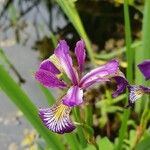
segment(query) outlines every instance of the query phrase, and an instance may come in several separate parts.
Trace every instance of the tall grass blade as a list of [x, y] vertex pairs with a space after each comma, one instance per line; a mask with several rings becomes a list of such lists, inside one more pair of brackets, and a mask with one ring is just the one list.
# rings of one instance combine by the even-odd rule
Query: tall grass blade
[[56, 0], [56, 1], [58, 4], [62, 9], [65, 13], [66, 15], [69, 19], [78, 33], [84, 41], [86, 45], [87, 50], [89, 55], [90, 60], [94, 63], [94, 56], [90, 40], [89, 39], [87, 34], [86, 33], [81, 20], [79, 16], [78, 11], [76, 9], [74, 2], [71, 0]]
[[46, 142], [52, 149], [57, 150], [63, 150], [64, 148], [61, 143], [59, 139], [56, 135], [52, 133], [46, 128], [45, 127], [41, 121], [38, 115], [38, 111], [36, 107], [31, 101], [29, 98], [19, 86], [10, 76], [7, 71], [6, 72], [2, 65], [0, 65], [0, 86], [5, 93], [16, 106], [23, 112], [25, 116], [33, 126], [39, 133], [44, 139]]
[[[143, 31], [142, 35], [143, 47], [142, 49], [143, 53], [143, 60], [148, 59], [150, 59], [150, 25], [149, 27], [150, 21], [150, 2], [149, 0], [145, 0], [144, 16], [143, 21], [143, 28], [142, 33]], [[145, 102], [144, 101], [145, 105], [144, 103], [144, 109], [148, 108], [149, 99], [147, 95], [145, 96], [143, 97], [145, 98], [143, 98]], [[147, 83], [143, 83], [146, 85], [150, 85], [150, 82], [145, 82]]]
[[[77, 132], [79, 139], [80, 142], [82, 147], [85, 148], [87, 146], [87, 142], [84, 135], [83, 130], [81, 126], [78, 126], [77, 131]], [[76, 121], [80, 123], [81, 123], [80, 112], [79, 111], [79, 107], [78, 109], [77, 107], [73, 109], [73, 113]]]
[[[133, 52], [131, 48], [131, 44], [132, 40], [131, 39], [131, 35], [130, 22], [129, 15], [128, 0], [124, 0], [124, 10], [125, 26], [125, 34], [126, 44], [127, 52], [126, 50], [127, 58], [127, 65], [128, 63], [127, 72], [127, 77], [128, 81], [132, 84], [133, 80], [133, 63], [134, 61]], [[122, 121], [121, 127], [119, 133], [118, 144], [116, 148], [114, 149], [120, 150], [122, 147], [126, 133], [127, 129], [127, 122], [130, 114], [130, 110], [124, 110]]]
[[66, 139], [68, 144], [69, 144], [71, 150], [81, 150], [80, 144], [77, 139], [75, 134], [71, 133], [73, 134], [67, 134], [65, 135], [65, 139]]
[[[140, 51], [136, 54], [137, 56], [137, 58], [136, 65], [140, 63], [146, 59], [150, 59], [150, 33], [149, 35], [150, 31], [150, 25], [149, 27], [150, 21], [150, 2], [149, 0], [145, 0], [144, 13], [143, 23], [142, 34], [142, 43], [143, 43]], [[136, 110], [139, 112], [143, 110], [147, 110], [145, 109], [148, 108], [149, 99], [147, 95], [145, 95], [142, 99], [141, 101], [136, 104]], [[141, 84], [150, 85], [150, 83], [148, 81], [144, 82], [144, 78], [138, 70], [136, 73], [136, 80], [137, 78], [136, 82], [137, 84]]]
[[143, 45], [143, 49], [142, 49], [143, 51], [144, 59], [150, 59], [150, 2], [149, 0], [145, 0], [144, 16], [143, 23], [143, 36], [142, 34], [143, 38], [142, 36]]

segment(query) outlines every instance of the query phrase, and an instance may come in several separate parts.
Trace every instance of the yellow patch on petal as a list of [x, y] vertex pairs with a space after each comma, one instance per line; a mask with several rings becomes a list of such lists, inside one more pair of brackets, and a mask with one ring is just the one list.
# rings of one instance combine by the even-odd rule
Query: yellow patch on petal
[[39, 115], [43, 122], [46, 127], [52, 131], [60, 134], [67, 133], [72, 131], [76, 128], [75, 127], [69, 115], [71, 110], [71, 107], [69, 107], [63, 104], [61, 100], [59, 102], [58, 100], [56, 104], [55, 104], [50, 108], [40, 109], [39, 111]]
[[135, 95], [140, 96], [142, 96], [144, 94], [142, 90], [140, 89], [139, 89], [135, 91]]
[[60, 72], [64, 72], [64, 71], [58, 58], [55, 54], [54, 54], [49, 57], [49, 58], [52, 63], [58, 68], [59, 71], [60, 69]]
[[60, 104], [57, 109], [54, 115], [55, 119], [59, 120], [63, 115], [68, 107], [66, 105]]

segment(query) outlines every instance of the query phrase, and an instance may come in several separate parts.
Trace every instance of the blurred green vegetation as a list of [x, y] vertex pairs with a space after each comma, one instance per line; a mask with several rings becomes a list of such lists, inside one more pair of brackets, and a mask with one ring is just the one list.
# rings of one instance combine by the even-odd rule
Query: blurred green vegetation
[[[49, 21], [45, 23], [50, 33], [49, 36], [45, 35], [42, 37], [39, 36], [38, 32], [43, 30], [41, 26], [36, 24], [34, 28], [37, 28], [37, 41], [31, 46], [39, 52], [39, 58], [44, 59], [49, 57], [53, 52], [53, 50], [57, 44], [58, 40], [63, 38], [67, 40], [72, 50], [75, 42], [81, 38], [85, 41], [86, 47], [88, 54], [88, 58], [86, 62], [86, 72], [94, 66], [100, 65], [111, 59], [118, 59], [121, 65], [120, 68], [126, 74], [127, 78], [131, 84], [145, 84], [144, 79], [137, 69], [136, 65], [146, 59], [150, 59], [150, 0], [75, 0], [44, 0], [43, 2], [34, 0], [30, 1], [30, 5], [25, 9], [21, 6], [26, 4], [26, 1], [15, 1], [7, 0], [4, 5], [0, 15], [1, 19], [7, 12], [9, 24], [2, 27], [2, 32], [6, 32], [9, 28], [13, 28], [16, 42], [25, 46], [26, 40], [22, 42], [21, 34], [26, 27], [26, 23], [22, 18], [32, 10], [42, 4], [45, 5], [49, 15]], [[128, 98], [128, 93], [124, 93], [118, 97], [113, 99], [110, 95], [115, 88], [115, 84], [111, 85], [104, 84], [100, 86], [89, 89], [85, 94], [86, 105], [79, 108], [75, 108], [72, 113], [72, 116], [77, 123], [78, 121], [77, 129], [72, 133], [61, 135], [55, 134], [45, 128], [38, 116], [38, 112], [36, 107], [32, 102], [32, 101], [19, 85], [25, 82], [8, 58], [5, 54], [5, 49], [0, 48], [0, 82], [1, 92], [3, 91], [10, 99], [24, 114], [27, 119], [37, 131], [39, 135], [39, 139], [44, 139], [44, 145], [37, 142], [38, 148], [45, 150], [53, 149], [88, 150], [135, 150], [149, 150], [150, 146], [149, 142], [150, 138], [149, 123], [150, 123], [149, 96], [143, 98], [137, 101], [133, 109], [124, 109]], [[66, 23], [65, 27], [58, 27], [55, 30], [52, 25], [56, 18], [53, 18], [53, 11], [54, 7], [63, 16]], [[37, 84], [44, 95], [48, 105], [50, 106], [56, 101], [51, 91]], [[12, 78], [8, 71], [10, 67], [16, 74], [19, 80], [18, 84]], [[16, 3], [20, 6], [21, 7], [16, 7]]]

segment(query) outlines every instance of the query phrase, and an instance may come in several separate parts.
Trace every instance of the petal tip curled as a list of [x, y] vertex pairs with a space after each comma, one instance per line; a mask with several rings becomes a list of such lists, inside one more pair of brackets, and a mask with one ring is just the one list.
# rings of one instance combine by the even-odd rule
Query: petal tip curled
[[149, 80], [150, 78], [150, 60], [146, 60], [144, 61], [138, 65], [138, 67], [142, 74], [144, 75], [145, 79], [145, 80]]
[[69, 115], [71, 110], [70, 108], [64, 105], [59, 103], [60, 104], [56, 104], [50, 108], [40, 109], [39, 111], [39, 115], [45, 126], [53, 132], [60, 134], [68, 133], [73, 131], [75, 129], [75, 125], [72, 122]]
[[112, 94], [113, 99], [114, 98], [121, 94], [126, 88], [129, 84], [125, 77], [123, 76], [115, 76], [114, 75], [113, 80], [114, 78], [117, 84], [117, 87], [116, 92], [115, 90]]

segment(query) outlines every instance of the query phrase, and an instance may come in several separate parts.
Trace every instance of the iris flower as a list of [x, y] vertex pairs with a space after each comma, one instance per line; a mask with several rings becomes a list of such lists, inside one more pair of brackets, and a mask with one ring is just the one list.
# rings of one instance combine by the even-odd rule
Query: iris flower
[[[75, 129], [75, 125], [71, 119], [69, 115], [71, 110], [73, 107], [81, 105], [83, 102], [83, 91], [94, 84], [98, 82], [110, 81], [109, 80], [109, 78], [113, 76], [118, 72], [119, 66], [118, 61], [116, 60], [112, 60], [107, 63], [106, 64], [92, 70], [89, 73], [85, 74], [82, 78], [82, 74], [84, 67], [86, 54], [85, 49], [85, 45], [83, 41], [83, 40], [78, 41], [76, 44], [74, 52], [78, 63], [78, 67], [76, 68], [74, 67], [72, 59], [69, 53], [69, 47], [66, 42], [65, 40], [61, 40], [58, 45], [56, 49], [54, 50], [54, 54], [48, 59], [43, 61], [40, 65], [39, 68], [35, 74], [35, 78], [42, 84], [46, 87], [51, 88], [68, 88], [68, 90], [65, 95], [61, 97], [61, 99], [56, 102], [52, 107], [46, 108], [41, 108], [39, 111], [39, 115], [45, 126], [52, 131], [61, 134], [73, 131]], [[72, 84], [68, 87], [67, 83], [59, 78], [60, 73], [65, 73], [70, 80]]]
[[[130, 85], [128, 81], [127, 80], [124, 75], [121, 74], [118, 76], [119, 75], [112, 77], [116, 80], [117, 84], [117, 90], [111, 95], [114, 97], [116, 97], [120, 94], [127, 88], [129, 92], [128, 105], [128, 106], [132, 106], [135, 102], [136, 100], [140, 98], [145, 94], [150, 94], [150, 87], [148, 87], [141, 85]], [[145, 80], [149, 80], [150, 78], [150, 60], [145, 60], [145, 61], [138, 65], [138, 67], [142, 74], [144, 75], [145, 79]]]

